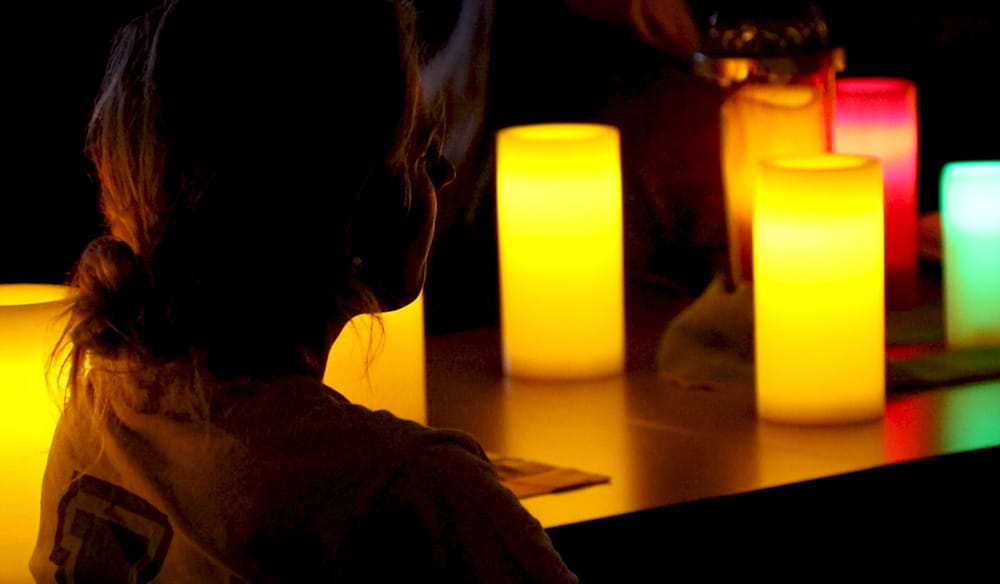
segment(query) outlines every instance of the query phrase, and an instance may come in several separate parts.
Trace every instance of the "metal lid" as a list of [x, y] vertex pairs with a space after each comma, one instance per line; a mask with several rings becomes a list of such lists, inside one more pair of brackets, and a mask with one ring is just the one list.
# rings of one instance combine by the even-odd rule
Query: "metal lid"
[[846, 63], [843, 49], [831, 47], [829, 29], [822, 13], [814, 3], [797, 0], [730, 0], [721, 2], [710, 16], [703, 44], [703, 50], [695, 55], [693, 63], [695, 73], [713, 80], [724, 86], [749, 80], [772, 82], [787, 81], [794, 77], [829, 70], [842, 71]]

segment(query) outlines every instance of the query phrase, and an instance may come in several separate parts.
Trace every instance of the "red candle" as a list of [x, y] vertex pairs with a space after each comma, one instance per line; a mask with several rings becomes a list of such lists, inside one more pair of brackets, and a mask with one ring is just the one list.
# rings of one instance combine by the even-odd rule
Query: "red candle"
[[886, 285], [887, 305], [892, 308], [908, 308], [916, 303], [918, 184], [918, 130], [917, 89], [915, 83], [906, 79], [878, 77], [837, 78], [834, 123], [834, 152], [873, 155], [882, 161], [884, 182]]

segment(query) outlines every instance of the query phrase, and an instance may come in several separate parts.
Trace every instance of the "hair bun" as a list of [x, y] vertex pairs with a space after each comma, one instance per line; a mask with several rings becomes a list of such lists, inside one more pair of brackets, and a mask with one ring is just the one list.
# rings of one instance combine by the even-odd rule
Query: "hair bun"
[[73, 343], [77, 346], [96, 353], [110, 356], [137, 338], [142, 317], [142, 308], [147, 295], [148, 279], [135, 253], [127, 243], [110, 236], [102, 236], [89, 244], [77, 265], [74, 280], [78, 293], [72, 309], [75, 322], [71, 335]]

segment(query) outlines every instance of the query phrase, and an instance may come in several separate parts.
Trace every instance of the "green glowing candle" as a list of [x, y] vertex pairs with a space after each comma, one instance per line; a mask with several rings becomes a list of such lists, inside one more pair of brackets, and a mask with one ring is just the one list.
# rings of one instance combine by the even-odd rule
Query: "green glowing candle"
[[1000, 345], [1000, 161], [963, 161], [947, 163], [942, 170], [940, 186], [943, 251], [942, 257], [945, 331], [948, 345], [954, 347]]

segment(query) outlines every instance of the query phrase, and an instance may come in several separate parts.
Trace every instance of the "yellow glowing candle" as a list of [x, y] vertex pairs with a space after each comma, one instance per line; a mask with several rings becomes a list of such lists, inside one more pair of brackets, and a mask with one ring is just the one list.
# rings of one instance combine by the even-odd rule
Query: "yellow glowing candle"
[[333, 388], [353, 402], [374, 409], [386, 409], [399, 417], [426, 424], [426, 388], [423, 293], [411, 303], [400, 309], [381, 314], [381, 325], [372, 315], [360, 315], [349, 322], [331, 348], [324, 377], [324, 383]]
[[871, 155], [880, 158], [885, 182], [886, 272], [887, 301], [890, 308], [906, 308], [916, 303], [917, 266], [918, 150], [917, 84], [906, 79], [857, 77], [837, 80], [834, 137], [834, 148], [836, 152]]
[[584, 379], [620, 373], [624, 367], [624, 292], [622, 210], [619, 134], [617, 128], [595, 124], [544, 124], [501, 129], [497, 139], [497, 209], [503, 351], [506, 374], [519, 377], [551, 379]]
[[971, 160], [948, 162], [942, 170], [940, 180], [940, 201], [942, 228], [944, 320], [947, 345], [954, 347], [1000, 346], [1000, 160]]
[[826, 153], [764, 160], [761, 164], [754, 205], [754, 301], [757, 410], [760, 418], [782, 422], [812, 424], [855, 422], [880, 418], [885, 409], [885, 333], [883, 189], [881, 163], [874, 157]]
[[0, 408], [0, 498], [0, 582], [31, 582], [27, 566], [37, 536], [42, 478], [53, 433], [58, 416], [58, 396], [49, 391], [45, 367], [61, 331], [62, 322], [59, 316], [67, 306], [68, 286], [41, 284], [0, 284], [0, 389], [3, 393], [3, 402]]
[[748, 84], [727, 97], [721, 108], [720, 117], [723, 175], [724, 180], [731, 270], [735, 279], [749, 281], [753, 280], [752, 257], [752, 216], [755, 180], [759, 162], [765, 158], [784, 155], [821, 153], [829, 150], [831, 146], [829, 109], [820, 88], [808, 85]]

